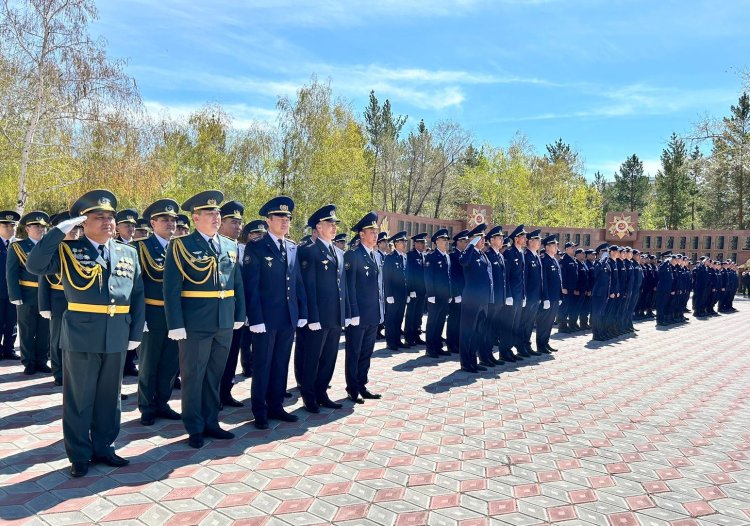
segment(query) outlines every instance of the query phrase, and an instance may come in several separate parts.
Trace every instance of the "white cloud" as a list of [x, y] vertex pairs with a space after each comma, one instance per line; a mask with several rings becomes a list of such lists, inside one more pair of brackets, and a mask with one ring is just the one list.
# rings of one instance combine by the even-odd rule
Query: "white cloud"
[[[252, 106], [241, 104], [222, 104], [222, 108], [231, 118], [233, 127], [239, 129], [247, 129], [257, 125], [264, 126], [276, 122], [278, 113], [276, 109]], [[144, 106], [148, 114], [156, 118], [165, 117], [183, 120], [206, 106], [206, 103], [184, 103], [170, 104], [152, 100], [144, 101]]]

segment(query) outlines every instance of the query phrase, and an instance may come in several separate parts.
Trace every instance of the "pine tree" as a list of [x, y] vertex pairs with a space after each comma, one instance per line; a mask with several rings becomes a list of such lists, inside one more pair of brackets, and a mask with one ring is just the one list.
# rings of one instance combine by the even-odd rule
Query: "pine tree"
[[655, 181], [656, 199], [656, 217], [669, 229], [677, 229], [682, 227], [690, 214], [690, 176], [687, 169], [687, 151], [684, 141], [673, 133], [667, 146], [663, 151], [661, 156], [662, 168], [656, 175]]
[[642, 211], [647, 205], [649, 196], [650, 184], [647, 176], [644, 175], [643, 162], [634, 154], [622, 163], [617, 173], [615, 173], [615, 181], [612, 188], [613, 195], [612, 200], [614, 207], [624, 211]]

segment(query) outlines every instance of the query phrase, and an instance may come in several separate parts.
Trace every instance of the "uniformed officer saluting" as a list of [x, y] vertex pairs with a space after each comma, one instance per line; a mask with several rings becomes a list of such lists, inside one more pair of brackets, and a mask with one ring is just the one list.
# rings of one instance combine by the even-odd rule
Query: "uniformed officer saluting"
[[305, 327], [307, 315], [307, 302], [301, 276], [297, 245], [285, 239], [289, 229], [294, 203], [290, 197], [280, 196], [270, 200], [260, 208], [259, 215], [267, 217], [268, 231], [259, 240], [247, 242], [242, 269], [248, 321], [252, 336], [253, 362], [254, 368], [251, 389], [252, 409], [257, 429], [268, 429], [268, 418], [291, 422], [297, 421], [298, 417], [286, 412], [283, 407], [292, 345], [296, 328]]
[[308, 304], [308, 324], [304, 339], [304, 352], [301, 374], [300, 388], [305, 408], [312, 413], [319, 413], [319, 406], [336, 409], [343, 407], [329, 398], [326, 391], [333, 375], [341, 332], [349, 317], [347, 305], [343, 253], [332, 245], [337, 229], [336, 205], [330, 204], [322, 207], [310, 216], [307, 225], [317, 231], [318, 237], [313, 244], [300, 249], [301, 268]]
[[192, 214], [195, 231], [187, 236], [174, 238], [167, 249], [164, 271], [163, 291], [170, 338], [178, 341], [182, 389], [182, 419], [189, 436], [188, 442], [191, 447], [200, 448], [204, 445], [204, 438], [229, 439], [234, 437], [233, 433], [220, 429], [218, 421], [219, 403], [219, 385], [226, 363], [233, 330], [242, 326], [246, 318], [243, 286], [235, 242], [218, 234], [221, 221], [219, 205], [223, 198], [221, 191], [209, 190], [195, 195], [182, 204], [182, 208]]
[[145, 293], [146, 325], [139, 358], [138, 404], [141, 415], [140, 422], [146, 426], [153, 425], [157, 417], [173, 420], [180, 420], [180, 415], [168, 406], [173, 384], [177, 375], [179, 364], [179, 356], [177, 342], [169, 338], [163, 298], [163, 277], [167, 246], [175, 231], [177, 213], [179, 209], [177, 202], [171, 199], [159, 199], [144, 210], [144, 217], [151, 225], [154, 235], [135, 242], [141, 266]]
[[380, 316], [379, 271], [374, 252], [378, 235], [378, 215], [374, 212], [369, 212], [351, 229], [359, 234], [360, 244], [354, 249], [347, 252], [344, 257], [347, 287], [351, 318], [350, 324], [345, 330], [346, 341], [345, 346], [346, 357], [345, 364], [346, 389], [350, 400], [356, 403], [363, 403], [365, 399], [379, 399], [381, 395], [370, 392], [367, 387], [371, 357], [373, 353]]
[[[103, 463], [115, 467], [127, 465], [128, 461], [115, 454], [112, 445], [119, 432], [121, 413], [120, 405], [121, 375], [126, 351], [137, 347], [142, 337], [144, 322], [144, 296], [137, 254], [133, 247], [114, 241], [116, 197], [108, 190], [94, 190], [85, 194], [74, 203], [70, 211], [72, 219], [62, 222], [41, 240], [28, 256], [27, 268], [38, 275], [60, 274], [68, 306], [63, 316], [60, 345], [63, 350], [63, 435], [67, 455], [71, 462], [71, 476], [80, 477], [87, 473], [90, 461]], [[62, 242], [65, 235], [77, 225], [83, 223], [84, 236], [77, 240]]]
[[28, 270], [26, 264], [28, 255], [45, 233], [49, 222], [49, 215], [40, 211], [33, 211], [22, 217], [20, 223], [25, 229], [28, 237], [10, 244], [6, 266], [9, 300], [17, 306], [21, 358], [25, 374], [31, 375], [37, 372], [50, 373], [51, 369], [47, 366], [47, 356], [49, 349], [49, 322], [40, 315], [38, 305], [38, 278]]

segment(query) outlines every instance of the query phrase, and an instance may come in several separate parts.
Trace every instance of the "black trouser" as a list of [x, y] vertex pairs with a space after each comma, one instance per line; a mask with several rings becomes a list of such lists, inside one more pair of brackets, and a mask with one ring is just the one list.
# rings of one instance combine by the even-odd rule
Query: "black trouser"
[[416, 297], [410, 298], [409, 302], [406, 307], [406, 316], [404, 328], [404, 336], [407, 343], [415, 343], [419, 337], [421, 330], [422, 320], [425, 310], [426, 298], [424, 294], [417, 294]]
[[50, 358], [50, 364], [55, 381], [62, 382], [63, 378], [63, 352], [60, 346], [60, 336], [61, 332], [63, 311], [56, 312], [54, 306], [49, 320], [50, 334], [50, 346], [49, 350]]
[[427, 320], [426, 345], [426, 350], [427, 354], [436, 354], [442, 350], [442, 335], [449, 309], [449, 304], [446, 300], [436, 299], [434, 304], [427, 302], [428, 315]]
[[222, 402], [231, 398], [231, 391], [239, 357], [240, 347], [242, 339], [242, 329], [237, 329], [232, 331], [232, 338], [224, 371], [221, 378], [219, 395]]
[[488, 305], [484, 327], [482, 329], [483, 336], [480, 348], [478, 354], [480, 360], [487, 361], [492, 357], [493, 349], [497, 343], [502, 355], [502, 345], [500, 342], [500, 337], [502, 330], [502, 323], [501, 314], [504, 304], [493, 303]]
[[154, 416], [156, 412], [168, 409], [168, 402], [171, 396], [173, 386], [179, 367], [179, 353], [177, 341], [168, 339], [168, 329], [156, 330], [149, 327], [149, 331], [144, 332], [139, 361], [138, 392], [138, 406], [141, 413], [150, 416]]
[[569, 318], [572, 306], [574, 302], [572, 291], [568, 290], [570, 291], [566, 294], [562, 294], [562, 302], [559, 308], [559, 312], [558, 314], [560, 323], [566, 325], [569, 323]]
[[604, 324], [603, 328], [605, 333], [609, 336], [613, 336], [617, 329], [617, 314], [621, 300], [620, 296], [613, 298], [609, 298], [606, 304], [604, 315]]
[[671, 296], [669, 292], [656, 291], [656, 319], [657, 323], [664, 323], [671, 321], [670, 306], [671, 300]]
[[592, 296], [592, 311], [591, 315], [592, 337], [595, 339], [601, 339], [606, 330], [605, 313], [608, 301], [608, 296]]
[[135, 360], [138, 356], [137, 349], [133, 349], [126, 352], [125, 360], [123, 366], [123, 371], [135, 369]]
[[287, 385], [288, 368], [295, 331], [294, 326], [279, 330], [268, 330], [263, 333], [252, 333], [252, 340], [254, 368], [251, 386], [251, 400], [253, 415], [257, 421], [266, 421], [269, 415], [277, 414], [283, 411], [283, 403]]
[[14, 353], [15, 344], [17, 333], [17, 307], [11, 303], [7, 297], [0, 299], [0, 357], [9, 356]]
[[459, 346], [461, 367], [470, 368], [476, 367], [477, 363], [477, 353], [482, 341], [482, 328], [484, 327], [487, 313], [487, 304], [479, 304], [462, 302], [461, 326], [460, 335], [460, 342]]
[[295, 329], [294, 356], [294, 364], [293, 362], [295, 380], [298, 386], [302, 386], [302, 372], [304, 365], [304, 351], [305, 335], [307, 331], [307, 327]]
[[589, 296], [584, 293], [581, 297], [580, 301], [579, 318], [581, 327], [590, 325], [591, 303], [591, 296]]
[[453, 301], [449, 304], [448, 311], [448, 315], [446, 331], [446, 341], [448, 350], [453, 353], [459, 353], [460, 324], [461, 314], [461, 303], [456, 303]]
[[247, 373], [247, 375], [251, 375], [253, 370], [252, 337], [252, 334], [247, 326], [244, 326], [240, 329], [242, 333], [240, 347], [240, 360], [243, 373]]
[[387, 346], [397, 348], [400, 342], [401, 334], [401, 326], [404, 319], [404, 314], [406, 306], [405, 300], [397, 299], [391, 304], [386, 303], [385, 324], [385, 333]]
[[24, 366], [34, 368], [38, 366], [45, 366], [47, 362], [49, 349], [50, 333], [48, 321], [39, 314], [38, 306], [35, 304], [24, 304], [17, 306], [18, 316], [18, 326], [20, 341], [21, 361]]
[[526, 352], [532, 351], [531, 344], [531, 336], [537, 316], [538, 311], [541, 305], [539, 300], [527, 300], [526, 306], [522, 308], [521, 319], [521, 343]]
[[549, 343], [551, 333], [555, 319], [559, 310], [559, 301], [555, 300], [550, 300], [550, 308], [545, 310], [542, 303], [539, 308], [536, 320], [536, 341], [537, 351], [541, 351], [546, 349]]
[[567, 322], [569, 326], [574, 326], [578, 324], [578, 320], [582, 306], [582, 296], [570, 293], [566, 296], [570, 296], [569, 303], [567, 320], [562, 320]]
[[374, 349], [378, 326], [376, 325], [364, 325], [353, 326], [351, 325], [345, 329], [345, 369], [346, 391], [355, 397], [364, 391], [368, 382], [368, 374], [370, 367], [371, 359]]
[[317, 331], [309, 330], [309, 324], [306, 330], [302, 373], [301, 392], [303, 400], [307, 402], [314, 402], [327, 399], [327, 388], [333, 376], [341, 333], [341, 327], [324, 327]]
[[505, 359], [509, 359], [513, 357], [512, 349], [515, 344], [513, 329], [513, 324], [515, 313], [515, 307], [502, 304], [495, 304], [495, 308], [492, 314], [497, 331], [497, 340], [501, 358]]
[[522, 321], [522, 316], [523, 308], [522, 306], [523, 300], [514, 301], [513, 305], [509, 308], [513, 310], [508, 315], [512, 314], [511, 331], [512, 339], [512, 343], [518, 353], [523, 355], [527, 354], [523, 340]]

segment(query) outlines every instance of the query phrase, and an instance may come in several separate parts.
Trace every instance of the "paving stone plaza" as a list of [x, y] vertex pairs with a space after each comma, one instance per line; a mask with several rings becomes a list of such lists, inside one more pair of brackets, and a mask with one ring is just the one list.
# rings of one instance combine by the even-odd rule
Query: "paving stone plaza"
[[[307, 414], [296, 395], [288, 403], [301, 420], [294, 424], [271, 421], [271, 430], [257, 431], [252, 424], [249, 407], [222, 411], [220, 421], [238, 437], [230, 441], [208, 441], [202, 450], [189, 449], [182, 423], [159, 420], [150, 429], [139, 425], [133, 377], [126, 380], [123, 391], [131, 395], [123, 404], [122, 427], [116, 446], [118, 453], [132, 461], [125, 469], [94, 465], [86, 477], [71, 480], [62, 444], [61, 391], [47, 375], [24, 376], [19, 362], [0, 361], [0, 524], [80, 524], [103, 523], [161, 525], [265, 524], [270, 525], [355, 524], [409, 525], [560, 524], [635, 525], [750, 524], [750, 300], [736, 300], [737, 313], [658, 330], [652, 321], [637, 323], [638, 336], [595, 345], [586, 332], [551, 341], [560, 351], [475, 375], [457, 371], [457, 358], [434, 360], [423, 356], [423, 348], [391, 353], [378, 341], [373, 361], [370, 389], [385, 396], [355, 407], [346, 399], [342, 410], [322, 409], [320, 414]], [[339, 402], [344, 398], [343, 339], [330, 396]], [[251, 380], [238, 376], [234, 396], [247, 402]], [[179, 411], [179, 391], [171, 405]]]

